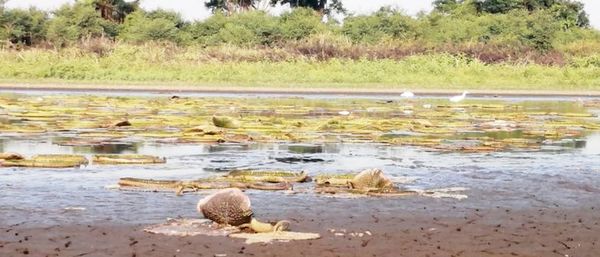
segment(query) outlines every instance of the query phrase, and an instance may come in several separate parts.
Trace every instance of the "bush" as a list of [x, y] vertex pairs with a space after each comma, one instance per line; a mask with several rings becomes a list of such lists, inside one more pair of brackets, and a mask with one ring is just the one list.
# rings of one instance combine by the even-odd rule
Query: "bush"
[[197, 42], [204, 45], [209, 45], [230, 44], [242, 46], [257, 45], [273, 45], [281, 39], [281, 31], [277, 23], [276, 18], [261, 11], [252, 11], [230, 16], [225, 16], [221, 14], [216, 14], [203, 22], [198, 22], [192, 25], [189, 31], [193, 39]]
[[384, 38], [402, 39], [406, 40], [411, 39], [415, 39], [418, 34], [416, 21], [411, 17], [400, 12], [387, 8], [383, 8], [373, 15], [367, 16], [360, 16], [350, 17], [345, 20], [342, 32], [349, 37], [355, 42], [374, 43], [380, 41]]
[[130, 42], [141, 43], [148, 41], [170, 41], [180, 43], [183, 41], [179, 30], [177, 21], [170, 17], [160, 16], [156, 14], [154, 18], [142, 11], [135, 11], [126, 17], [124, 24], [122, 26], [121, 32], [119, 35], [119, 39]]
[[286, 40], [298, 40], [306, 38], [314, 34], [323, 32], [328, 29], [321, 21], [320, 15], [312, 9], [302, 8], [297, 8], [289, 12], [285, 13], [280, 16], [279, 21], [281, 29], [282, 38]]

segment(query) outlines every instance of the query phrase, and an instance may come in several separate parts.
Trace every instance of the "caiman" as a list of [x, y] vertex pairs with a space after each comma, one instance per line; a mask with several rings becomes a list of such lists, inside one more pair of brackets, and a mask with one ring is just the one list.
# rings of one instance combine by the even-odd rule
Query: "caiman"
[[184, 191], [189, 190], [194, 191], [212, 189], [218, 189], [233, 188], [246, 189], [269, 190], [288, 190], [292, 189], [292, 185], [288, 182], [274, 183], [250, 182], [238, 182], [220, 181], [198, 180], [184, 181], [186, 180], [164, 180], [144, 179], [127, 177], [127, 178], [120, 178], [118, 185], [122, 187], [128, 187], [145, 188], [157, 190], [163, 189], [170, 190], [175, 190], [177, 195], [182, 195]]

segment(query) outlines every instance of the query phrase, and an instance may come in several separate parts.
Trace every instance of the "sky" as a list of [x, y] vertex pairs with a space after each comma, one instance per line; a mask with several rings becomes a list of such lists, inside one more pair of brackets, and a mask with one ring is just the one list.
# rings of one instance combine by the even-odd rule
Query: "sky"
[[[363, 0], [342, 0], [345, 7], [350, 11], [357, 14], [366, 14], [377, 10], [382, 6], [390, 6], [405, 10], [409, 14], [413, 15], [421, 11], [430, 11], [432, 7], [431, 0], [371, 0], [367, 1]], [[147, 10], [152, 10], [158, 8], [169, 9], [179, 12], [186, 20], [195, 20], [205, 18], [211, 14], [204, 6], [204, 1], [200, 0], [142, 0], [142, 7]], [[73, 2], [76, 0], [9, 0], [5, 6], [9, 8], [26, 8], [30, 6], [35, 6], [42, 9], [49, 10], [56, 8], [65, 3]], [[579, 0], [585, 4], [587, 13], [588, 13], [592, 24], [595, 28], [600, 29], [600, 1], [596, 0]], [[280, 8], [273, 11], [278, 13], [283, 9]]]

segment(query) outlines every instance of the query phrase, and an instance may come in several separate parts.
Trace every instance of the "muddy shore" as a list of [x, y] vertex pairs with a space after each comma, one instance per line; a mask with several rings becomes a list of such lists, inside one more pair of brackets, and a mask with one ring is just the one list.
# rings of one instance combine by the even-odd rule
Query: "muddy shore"
[[11, 224], [4, 219], [0, 226], [0, 256], [532, 256], [566, 256], [591, 257], [600, 256], [600, 205], [581, 204], [578, 208], [564, 208], [560, 206], [520, 208], [501, 206], [478, 208], [468, 201], [436, 200], [414, 197], [394, 202], [399, 205], [412, 205], [409, 209], [400, 207], [396, 213], [384, 207], [379, 209], [372, 199], [358, 204], [352, 200], [330, 199], [334, 208], [329, 208], [325, 205], [312, 205], [309, 212], [302, 206], [289, 206], [284, 212], [273, 210], [263, 212], [260, 216], [269, 219], [278, 219], [284, 217], [292, 221], [292, 230], [319, 232], [323, 236], [319, 240], [299, 242], [246, 245], [243, 240], [220, 237], [197, 236], [180, 238], [149, 234], [142, 231], [147, 224], [120, 224], [114, 221], [107, 221], [90, 224], [72, 224], [44, 226], [29, 223]]
[[[360, 96], [394, 96], [398, 97], [402, 94], [404, 90], [411, 89], [406, 87], [392, 88], [378, 88], [376, 85], [371, 88], [318, 87], [250, 87], [227, 85], [216, 85], [211, 86], [203, 85], [171, 85], [149, 84], [98, 84], [68, 83], [10, 83], [0, 82], [0, 90], [36, 91], [77, 92], [118, 92], [141, 93], [185, 93], [200, 94], [204, 93], [209, 94], [254, 94], [301, 95], [337, 95]], [[486, 90], [468, 90], [471, 96], [482, 97], [600, 97], [600, 90]], [[413, 89], [412, 92], [419, 96], [444, 96], [455, 95], [463, 91], [460, 89]]]

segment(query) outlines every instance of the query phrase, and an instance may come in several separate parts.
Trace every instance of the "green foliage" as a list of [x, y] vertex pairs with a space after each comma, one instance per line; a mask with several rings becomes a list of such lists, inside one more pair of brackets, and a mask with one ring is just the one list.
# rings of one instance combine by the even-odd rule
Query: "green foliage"
[[100, 14], [94, 8], [94, 6], [84, 2], [78, 2], [73, 5], [64, 5], [55, 12], [55, 18], [51, 19], [48, 26], [47, 38], [57, 46], [62, 46], [82, 38], [101, 37], [107, 36], [112, 37], [116, 36], [118, 32], [118, 25], [102, 18]]
[[584, 6], [581, 2], [569, 0], [436, 0], [434, 3], [434, 9], [439, 12], [448, 13], [454, 13], [460, 6], [472, 6], [479, 13], [503, 14], [518, 10], [525, 10], [530, 12], [545, 11], [549, 11], [555, 19], [563, 22], [563, 28], [568, 28], [576, 26], [583, 27], [589, 26], [589, 20], [584, 10]]
[[78, 48], [67, 48], [62, 51], [52, 51], [33, 49], [18, 52], [0, 49], [0, 76], [5, 80], [85, 81], [107, 83], [135, 82], [140, 83], [178, 83], [193, 84], [263, 86], [280, 87], [284, 85], [299, 87], [340, 87], [404, 89], [411, 86], [422, 88], [473, 89], [539, 89], [572, 90], [598, 89], [600, 85], [600, 70], [597, 65], [598, 57], [577, 60], [564, 67], [559, 67], [530, 64], [513, 65], [503, 64], [484, 64], [472, 58], [458, 55], [442, 54], [417, 55], [400, 60], [352, 60], [332, 59], [324, 61], [301, 59], [280, 62], [264, 61], [249, 62], [231, 61], [221, 62], [217, 61], [207, 62], [202, 59], [205, 54], [201, 49], [189, 48], [178, 51], [165, 51], [165, 45], [154, 45], [134, 46], [120, 44], [111, 55], [103, 56], [83, 52]]
[[319, 12], [323, 14], [338, 13], [346, 13], [341, 0], [332, 0], [328, 2], [328, 0], [271, 0], [272, 5], [280, 4], [282, 5], [289, 4], [291, 8], [309, 8]]
[[[218, 47], [226, 44], [234, 50], [229, 55], [240, 53], [238, 45], [247, 50], [268, 47], [282, 47], [284, 54], [273, 53], [274, 58], [285, 58], [288, 53], [300, 53], [310, 59], [350, 58], [400, 59], [410, 55], [434, 52], [444, 52], [459, 55], [474, 56], [485, 62], [513, 61], [524, 55], [537, 57], [554, 54], [548, 63], [562, 65], [572, 56], [580, 56], [595, 53], [593, 48], [600, 45], [599, 31], [588, 28], [587, 17], [580, 2], [565, 0], [434, 0], [435, 10], [430, 13], [412, 17], [390, 8], [383, 8], [371, 15], [349, 16], [342, 24], [335, 21], [324, 24], [321, 19], [328, 8], [335, 8], [337, 1], [312, 0], [300, 1], [285, 1], [217, 0], [208, 2], [215, 5], [215, 14], [203, 21], [187, 22], [177, 13], [160, 9], [148, 12], [137, 9], [138, 1], [118, 0], [78, 0], [75, 4], [63, 6], [51, 15], [39, 10], [3, 10], [0, 16], [0, 40], [8, 39], [14, 43], [35, 44], [48, 40], [58, 47], [67, 46], [79, 43], [82, 49], [93, 48], [101, 55], [112, 52], [111, 42], [116, 38], [127, 42], [140, 43], [151, 41], [161, 41], [194, 47]], [[259, 3], [268, 4], [289, 4], [294, 8], [278, 17], [262, 11], [251, 10]], [[250, 57], [253, 61], [260, 56]], [[245, 59], [249, 53], [242, 53]]]
[[139, 9], [139, 0], [130, 1], [120, 0], [83, 0], [95, 7], [95, 9], [100, 12], [101, 17], [107, 20], [114, 22], [122, 23], [127, 15]]
[[218, 13], [218, 12], [222, 13], [231, 14], [238, 13], [242, 11], [248, 11], [254, 8], [256, 0], [208, 0], [205, 2], [205, 6], [210, 9], [214, 13]]
[[178, 14], [170, 13], [165, 11], [146, 13], [142, 11], [136, 11], [127, 16], [120, 33], [119, 38], [125, 41], [140, 43], [148, 41], [170, 41], [178, 43], [182, 43], [182, 34], [178, 26], [183, 26], [183, 22]]
[[374, 43], [380, 41], [385, 38], [402, 39], [406, 40], [413, 39], [417, 36], [416, 23], [413, 18], [400, 12], [387, 8], [383, 8], [371, 16], [359, 16], [349, 17], [345, 20], [342, 32], [349, 37], [355, 42], [361, 42]]
[[43, 41], [46, 35], [45, 26], [48, 19], [47, 14], [44, 12], [33, 8], [27, 10], [15, 9], [2, 12], [0, 18], [0, 39], [6, 39], [14, 43], [20, 43], [30, 45]]
[[454, 10], [454, 9], [461, 3], [456, 0], [437, 0], [433, 1], [434, 10], [441, 12], [448, 13]]
[[522, 7], [522, 0], [484, 0], [482, 1], [476, 1], [475, 3], [479, 11], [483, 12], [492, 13], [506, 13], [512, 10], [517, 9]]
[[321, 32], [323, 32], [327, 29], [325, 25], [321, 23], [321, 18], [316, 12], [311, 9], [303, 8], [297, 8], [289, 12], [282, 14], [279, 19], [282, 35], [283, 38], [289, 40], [298, 40], [309, 37], [311, 35]]
[[225, 16], [220, 14], [216, 14], [200, 24], [193, 24], [190, 29], [191, 37], [197, 40], [199, 43], [207, 45], [230, 44], [242, 46], [261, 45], [271, 45], [279, 41], [282, 36], [281, 29], [278, 25], [277, 18], [260, 11], [252, 11], [230, 16]]

